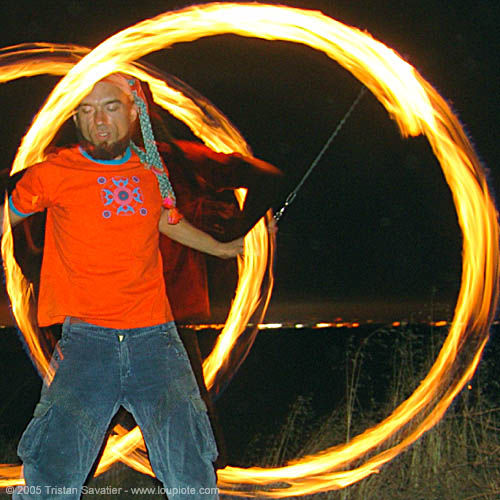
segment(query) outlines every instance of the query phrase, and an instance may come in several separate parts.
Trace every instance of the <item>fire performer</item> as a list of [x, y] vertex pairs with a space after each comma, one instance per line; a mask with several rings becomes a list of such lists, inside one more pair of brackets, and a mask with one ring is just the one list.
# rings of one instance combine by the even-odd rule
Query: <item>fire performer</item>
[[[223, 259], [232, 258], [243, 252], [243, 237], [222, 242], [190, 224], [178, 211], [174, 192], [153, 136], [146, 99], [140, 82], [125, 75], [114, 74], [97, 83], [76, 109], [73, 116], [80, 145], [62, 148], [49, 155], [45, 161], [28, 169], [16, 186], [9, 200], [11, 225], [15, 225], [33, 212], [48, 211], [38, 305], [39, 326], [63, 323], [62, 335], [51, 360], [56, 370], [51, 384], [45, 381], [40, 400], [19, 444], [18, 453], [22, 460], [26, 486], [18, 488], [13, 498], [57, 498], [62, 490], [65, 498], [78, 499], [113, 416], [122, 405], [133, 415], [143, 434], [153, 470], [173, 498], [181, 494], [191, 498], [216, 498], [216, 479], [212, 462], [217, 458], [217, 449], [206, 411], [184, 348], [179, 339], [165, 290], [159, 246], [160, 233], [183, 245]], [[269, 172], [277, 170], [266, 162], [234, 155], [237, 159]], [[131, 141], [138, 124], [142, 133], [143, 148]]]

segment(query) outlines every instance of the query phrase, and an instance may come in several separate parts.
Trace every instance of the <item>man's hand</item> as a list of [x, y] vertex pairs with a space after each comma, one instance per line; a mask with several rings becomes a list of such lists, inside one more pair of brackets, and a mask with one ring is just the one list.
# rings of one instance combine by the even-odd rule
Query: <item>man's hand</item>
[[224, 259], [233, 258], [239, 255], [243, 254], [244, 244], [244, 237], [239, 238], [225, 243], [220, 243], [220, 249], [217, 257]]
[[270, 236], [274, 236], [277, 234], [278, 230], [278, 225], [276, 219], [273, 217], [271, 217], [268, 222], [267, 225], [268, 232]]

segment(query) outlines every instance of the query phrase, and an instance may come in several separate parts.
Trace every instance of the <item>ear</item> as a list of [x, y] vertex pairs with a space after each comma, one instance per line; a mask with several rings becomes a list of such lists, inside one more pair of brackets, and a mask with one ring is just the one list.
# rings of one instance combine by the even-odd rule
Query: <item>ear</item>
[[80, 126], [78, 118], [78, 114], [75, 112], [72, 116], [73, 121], [76, 128], [79, 129], [80, 129]]
[[135, 121], [138, 117], [138, 111], [135, 103], [133, 103], [130, 108], [129, 114], [130, 122], [130, 123], [134, 123]]

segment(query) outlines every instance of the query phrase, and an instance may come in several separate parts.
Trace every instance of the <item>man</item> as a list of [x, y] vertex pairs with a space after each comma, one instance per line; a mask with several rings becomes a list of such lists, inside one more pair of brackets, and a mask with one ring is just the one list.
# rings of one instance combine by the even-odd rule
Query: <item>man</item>
[[[222, 258], [231, 258], [243, 252], [242, 238], [225, 243], [194, 227], [177, 212], [173, 191], [153, 140], [144, 95], [138, 82], [124, 75], [114, 74], [97, 83], [76, 109], [74, 120], [81, 145], [62, 149], [48, 156], [47, 160], [28, 169], [9, 199], [11, 225], [15, 225], [33, 212], [48, 210], [38, 306], [38, 320], [41, 327], [63, 322], [62, 336], [54, 352], [55, 377], [50, 384], [44, 384], [40, 401], [18, 447], [18, 453], [22, 460], [26, 487], [19, 487], [13, 498], [76, 499], [98, 454], [111, 419], [121, 405], [134, 416], [141, 429], [155, 474], [175, 499], [177, 492], [187, 498], [216, 498], [216, 480], [212, 464], [217, 455], [213, 434], [185, 351], [179, 340], [165, 291], [158, 241], [160, 232], [173, 240], [202, 252]], [[141, 150], [131, 141], [138, 118], [146, 150]]]

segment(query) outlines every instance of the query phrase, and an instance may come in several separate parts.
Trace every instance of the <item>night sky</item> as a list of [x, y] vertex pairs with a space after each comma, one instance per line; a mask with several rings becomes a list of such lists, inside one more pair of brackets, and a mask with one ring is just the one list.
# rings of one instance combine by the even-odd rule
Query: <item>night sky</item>
[[[382, 304], [410, 303], [416, 310], [428, 308], [431, 302], [452, 305], [459, 285], [461, 238], [451, 197], [439, 167], [424, 138], [402, 140], [395, 125], [372, 95], [367, 93], [279, 225], [275, 292], [272, 300], [276, 311], [283, 302], [325, 303], [332, 316], [348, 314], [365, 318]], [[148, 56], [145, 60], [178, 77], [212, 101], [240, 129], [256, 155], [278, 166], [286, 173], [283, 192], [292, 188], [317, 154], [361, 88], [359, 82], [325, 55], [294, 43], [272, 42], [226, 35], [180, 45]], [[365, 30], [400, 53], [453, 105], [490, 173], [493, 190], [500, 190], [499, 153], [497, 134], [498, 83], [498, 46], [495, 42], [499, 18], [499, 3], [493, 0], [475, 2], [424, 0], [316, 1], [284, 1], [279, 3], [318, 10], [338, 20]], [[3, 24], [0, 39], [2, 47], [24, 42], [75, 43], [92, 47], [119, 30], [144, 19], [193, 2], [152, 0], [91, 2], [76, 0], [57, 0], [40, 3], [24, 0], [2, 1]], [[4, 84], [0, 90], [3, 166], [7, 168], [31, 119], [56, 81], [48, 76]], [[341, 304], [355, 304], [348, 311]], [[274, 209], [278, 209], [282, 200], [277, 198]]]

